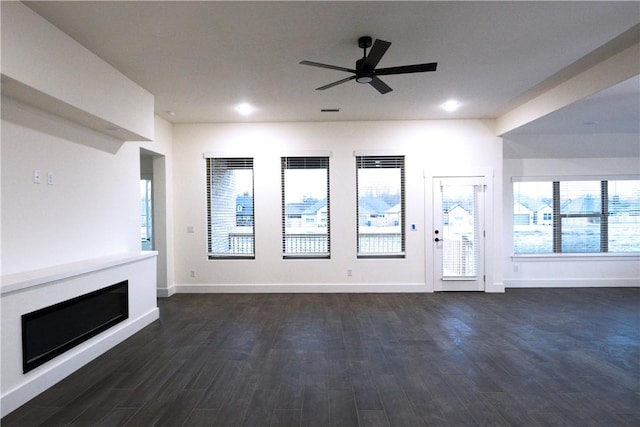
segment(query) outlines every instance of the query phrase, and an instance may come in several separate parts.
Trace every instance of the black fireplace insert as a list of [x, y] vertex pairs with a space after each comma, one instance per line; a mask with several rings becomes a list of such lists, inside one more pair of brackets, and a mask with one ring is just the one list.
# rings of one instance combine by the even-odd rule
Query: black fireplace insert
[[28, 372], [61, 354], [128, 318], [128, 280], [27, 314], [22, 315], [22, 331], [23, 373]]

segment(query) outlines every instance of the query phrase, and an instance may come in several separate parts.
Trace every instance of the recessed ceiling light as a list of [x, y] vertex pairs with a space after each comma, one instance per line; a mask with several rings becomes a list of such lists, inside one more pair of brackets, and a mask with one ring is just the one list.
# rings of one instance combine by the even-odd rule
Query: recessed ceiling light
[[460, 108], [461, 104], [459, 101], [455, 100], [452, 99], [447, 101], [441, 105], [441, 108], [449, 112], [453, 112]]
[[255, 111], [255, 108], [251, 105], [247, 103], [241, 103], [236, 106], [235, 109], [238, 113], [244, 116], [247, 116], [251, 114]]

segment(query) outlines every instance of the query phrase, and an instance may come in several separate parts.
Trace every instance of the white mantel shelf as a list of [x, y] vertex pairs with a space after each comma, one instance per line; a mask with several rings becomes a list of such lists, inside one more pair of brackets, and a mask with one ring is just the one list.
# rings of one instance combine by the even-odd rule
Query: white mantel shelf
[[8, 294], [30, 288], [43, 285], [54, 282], [126, 264], [157, 256], [157, 251], [142, 251], [119, 254], [86, 260], [77, 262], [59, 265], [42, 269], [16, 273], [2, 276], [0, 284], [0, 295]]

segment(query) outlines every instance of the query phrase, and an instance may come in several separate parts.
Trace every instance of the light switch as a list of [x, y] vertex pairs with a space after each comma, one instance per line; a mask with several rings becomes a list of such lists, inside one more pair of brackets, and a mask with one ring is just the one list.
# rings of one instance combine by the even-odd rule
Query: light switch
[[41, 180], [41, 171], [39, 170], [34, 170], [33, 175], [33, 180], [34, 184], [40, 184]]

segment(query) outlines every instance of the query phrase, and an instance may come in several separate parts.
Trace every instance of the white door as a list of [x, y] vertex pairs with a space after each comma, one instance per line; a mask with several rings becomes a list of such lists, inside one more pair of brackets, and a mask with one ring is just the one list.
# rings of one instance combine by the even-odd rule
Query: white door
[[484, 276], [484, 240], [485, 235], [484, 226], [484, 177], [435, 177], [433, 181], [433, 213], [434, 225], [431, 239], [434, 249], [434, 291], [484, 291], [485, 287]]

